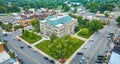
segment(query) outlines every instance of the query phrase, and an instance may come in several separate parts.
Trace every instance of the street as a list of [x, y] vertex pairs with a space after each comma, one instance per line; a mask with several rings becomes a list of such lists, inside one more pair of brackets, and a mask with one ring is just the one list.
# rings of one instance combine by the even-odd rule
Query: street
[[[33, 49], [32, 48], [28, 48], [28, 45], [21, 41], [18, 41], [16, 37], [17, 35], [21, 34], [22, 30], [18, 30], [9, 34], [8, 35], [6, 38], [8, 42], [7, 44], [8, 48], [13, 50], [18, 56], [18, 57], [23, 59], [25, 62], [25, 63], [30, 64], [52, 64], [48, 61], [50, 60], [46, 60], [43, 58], [44, 56]], [[21, 49], [20, 46], [23, 46], [24, 48], [25, 49]]]
[[[95, 34], [93, 37], [90, 38], [94, 40], [95, 41], [91, 42], [89, 41], [85, 42], [85, 44], [81, 50], [78, 52], [83, 52], [85, 57], [86, 57], [87, 63], [88, 64], [95, 64], [96, 58], [97, 60], [97, 55], [101, 54], [105, 54], [103, 53], [107, 50], [110, 50], [108, 45], [109, 41], [108, 41], [107, 37], [110, 32], [113, 32], [114, 33], [116, 29], [116, 24], [115, 20], [112, 20], [111, 24], [107, 26], [106, 26], [102, 29], [98, 31], [100, 32], [96, 33]], [[80, 61], [81, 57], [80, 57], [76, 55], [72, 60], [70, 63], [71, 64], [78, 64]], [[85, 64], [84, 62], [83, 64]]]

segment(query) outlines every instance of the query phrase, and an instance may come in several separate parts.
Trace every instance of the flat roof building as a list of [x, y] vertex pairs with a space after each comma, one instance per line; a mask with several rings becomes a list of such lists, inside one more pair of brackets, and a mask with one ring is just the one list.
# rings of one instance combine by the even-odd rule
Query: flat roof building
[[48, 16], [45, 20], [41, 21], [40, 22], [40, 27], [41, 33], [47, 36], [49, 36], [53, 33], [54, 33], [58, 36], [63, 36], [69, 34], [73, 34], [74, 33], [74, 29], [77, 23], [77, 19], [75, 19], [67, 15], [62, 15], [64, 16]]
[[5, 62], [10, 59], [10, 58], [9, 54], [5, 51], [3, 46], [1, 42], [0, 43], [0, 64], [4, 63]]

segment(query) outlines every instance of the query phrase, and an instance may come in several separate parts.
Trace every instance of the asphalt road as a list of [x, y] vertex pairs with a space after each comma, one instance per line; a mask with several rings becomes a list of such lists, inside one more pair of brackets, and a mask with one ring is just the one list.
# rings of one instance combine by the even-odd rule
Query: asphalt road
[[[22, 58], [25, 62], [25, 63], [30, 64], [52, 64], [47, 60], [46, 60], [43, 58], [44, 56], [38, 52], [31, 48], [28, 48], [28, 45], [21, 41], [18, 41], [16, 38], [17, 35], [21, 34], [22, 30], [17, 30], [17, 31], [10, 33], [6, 38], [8, 41], [7, 45], [9, 49], [12, 49], [18, 56], [18, 57]], [[24, 48], [25, 49], [21, 49], [20, 46], [23, 46]]]
[[[116, 20], [112, 20], [112, 21], [109, 26], [106, 26], [97, 33], [91, 38], [91, 39], [95, 40], [92, 42], [88, 42], [90, 41], [86, 42], [86, 43], [83, 47], [83, 49], [78, 52], [83, 52], [86, 58], [87, 62], [88, 63], [82, 63], [85, 64], [95, 64], [96, 58], [97, 60], [97, 55], [100, 54], [105, 54], [103, 53], [107, 50], [111, 50], [110, 49], [108, 45], [109, 41], [108, 41], [107, 37], [110, 31], [111, 32], [115, 32], [116, 28], [116, 22], [113, 22]], [[76, 55], [72, 60], [70, 63], [71, 64], [78, 64], [78, 62], [82, 59], [80, 57]]]

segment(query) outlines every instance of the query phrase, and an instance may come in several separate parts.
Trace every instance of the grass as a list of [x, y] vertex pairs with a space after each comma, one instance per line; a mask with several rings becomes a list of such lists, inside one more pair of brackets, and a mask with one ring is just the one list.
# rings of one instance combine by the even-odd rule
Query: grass
[[[60, 50], [59, 49], [57, 49], [58, 46], [57, 45], [60, 45], [57, 43], [54, 42], [53, 43], [50, 43], [50, 40], [44, 40], [44, 41], [42, 41], [42, 42], [34, 46], [41, 50], [52, 57], [56, 59], [61, 59], [58, 57], [58, 54], [55, 53], [53, 52], [51, 52], [51, 50], [56, 50], [57, 52], [60, 52]], [[70, 44], [70, 45], [67, 45], [67, 47], [64, 47], [65, 49], [63, 49], [61, 51], [63, 51], [63, 50], [67, 50], [65, 51], [66, 54], [64, 56], [62, 59], [68, 59], [83, 44], [83, 41], [80, 40], [74, 37], [71, 38], [70, 42], [68, 44]], [[51, 46], [52, 48], [49, 47], [50, 45], [53, 45]], [[66, 45], [65, 42], [63, 44], [65, 44]], [[70, 42], [72, 42], [70, 43]], [[62, 39], [61, 39], [62, 40]], [[57, 44], [57, 45], [56, 45]]]
[[89, 32], [88, 35], [83, 35], [79, 32], [78, 31], [77, 35], [84, 38], [88, 38], [95, 32]]
[[[22, 38], [26, 41], [30, 43], [31, 44], [32, 44], [40, 40], [42, 37], [32, 32], [27, 31], [29, 32], [25, 33], [23, 33], [21, 37]], [[24, 30], [24, 32], [25, 32], [25, 31]]]

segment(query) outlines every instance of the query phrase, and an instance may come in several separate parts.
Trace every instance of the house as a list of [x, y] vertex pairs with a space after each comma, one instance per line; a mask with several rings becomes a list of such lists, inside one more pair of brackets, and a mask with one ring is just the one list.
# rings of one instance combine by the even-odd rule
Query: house
[[63, 16], [59, 15], [61, 16], [48, 16], [45, 20], [41, 21], [40, 22], [40, 30], [43, 35], [49, 36], [53, 33], [54, 33], [58, 36], [60, 37], [68, 34], [73, 34], [74, 33], [74, 29], [77, 23], [77, 19], [75, 19], [67, 15], [61, 15]]
[[0, 64], [1, 64], [9, 60], [10, 60], [10, 58], [9, 54], [5, 51], [3, 46], [1, 42], [0, 43]]

